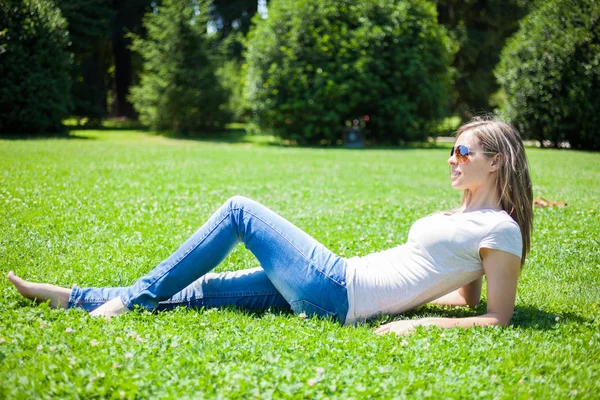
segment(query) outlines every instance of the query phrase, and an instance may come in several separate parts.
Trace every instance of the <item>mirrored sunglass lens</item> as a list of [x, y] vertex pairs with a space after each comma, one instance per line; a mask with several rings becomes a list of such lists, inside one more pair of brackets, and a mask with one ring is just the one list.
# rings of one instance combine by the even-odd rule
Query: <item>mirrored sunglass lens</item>
[[460, 156], [464, 157], [468, 156], [469, 152], [469, 151], [468, 147], [461, 145], [457, 147], [459, 148], [457, 149]]

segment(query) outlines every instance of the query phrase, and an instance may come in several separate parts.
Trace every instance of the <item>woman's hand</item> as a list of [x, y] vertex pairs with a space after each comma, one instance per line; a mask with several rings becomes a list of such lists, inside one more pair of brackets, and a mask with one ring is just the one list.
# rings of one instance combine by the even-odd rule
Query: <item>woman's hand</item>
[[395, 333], [397, 335], [405, 335], [411, 333], [416, 326], [422, 325], [422, 320], [400, 320], [396, 321], [382, 325], [373, 332], [379, 335], [391, 333]]

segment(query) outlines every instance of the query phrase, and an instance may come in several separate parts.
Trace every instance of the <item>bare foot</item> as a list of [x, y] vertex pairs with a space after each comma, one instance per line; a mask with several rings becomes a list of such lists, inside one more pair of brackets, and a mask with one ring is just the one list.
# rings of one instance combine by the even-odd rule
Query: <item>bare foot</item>
[[123, 303], [119, 296], [105, 303], [101, 306], [90, 312], [90, 316], [95, 317], [104, 317], [105, 319], [109, 319], [113, 317], [130, 311]]
[[29, 299], [32, 299], [39, 303], [43, 303], [50, 299], [49, 305], [54, 308], [67, 308], [69, 298], [71, 293], [71, 289], [63, 288], [55, 285], [30, 282], [26, 281], [15, 275], [13, 271], [10, 271], [7, 276], [8, 280], [14, 285], [21, 295]]

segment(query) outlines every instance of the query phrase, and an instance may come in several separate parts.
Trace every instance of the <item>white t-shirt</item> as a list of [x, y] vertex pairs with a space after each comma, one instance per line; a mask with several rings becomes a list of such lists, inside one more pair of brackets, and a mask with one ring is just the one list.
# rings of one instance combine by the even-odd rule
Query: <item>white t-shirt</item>
[[349, 308], [345, 324], [352, 324], [380, 314], [398, 314], [422, 305], [453, 291], [484, 275], [481, 257], [478, 252], [482, 248], [498, 249], [522, 257], [522, 236], [518, 225], [505, 211], [489, 210], [470, 211], [451, 214], [439, 213], [420, 219], [414, 223], [409, 232], [407, 243], [390, 249], [360, 257], [353, 257], [347, 260], [346, 278], [349, 304]]

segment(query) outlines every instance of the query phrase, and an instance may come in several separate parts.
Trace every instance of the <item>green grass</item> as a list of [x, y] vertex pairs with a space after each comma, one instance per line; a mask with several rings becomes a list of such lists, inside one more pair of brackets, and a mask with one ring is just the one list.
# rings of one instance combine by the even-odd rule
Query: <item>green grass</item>
[[[157, 314], [132, 313], [108, 322], [90, 318], [81, 310], [55, 310], [23, 300], [4, 278], [0, 282], [0, 398], [240, 398], [365, 398], [369, 397], [498, 398], [598, 398], [600, 391], [600, 154], [560, 150], [528, 149], [535, 195], [568, 202], [566, 209], [536, 209], [532, 251], [521, 276], [513, 321], [509, 328], [419, 329], [409, 337], [377, 336], [372, 332], [384, 319], [359, 327], [343, 327], [325, 320], [300, 318], [288, 313], [251, 313], [238, 310], [179, 310]], [[405, 241], [412, 222], [433, 211], [456, 206], [461, 194], [450, 189], [446, 149], [358, 150], [280, 147], [237, 141], [168, 139], [137, 131], [85, 131], [72, 132], [73, 139], [0, 140], [0, 273], [13, 269], [26, 279], [64, 285], [128, 285], [171, 253], [231, 195], [251, 197], [286, 217], [335, 252], [348, 257], [379, 251]], [[486, 312], [484, 300], [476, 310], [424, 306], [398, 318], [471, 316]], [[258, 266], [256, 259], [241, 245], [217, 268], [217, 272]]]

